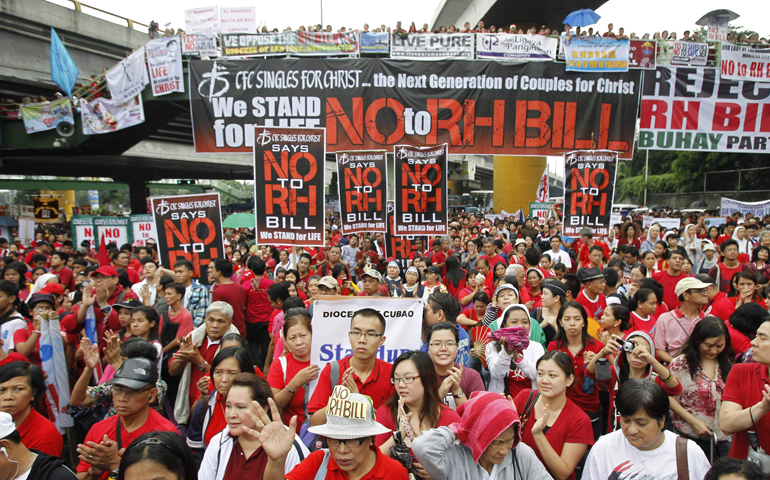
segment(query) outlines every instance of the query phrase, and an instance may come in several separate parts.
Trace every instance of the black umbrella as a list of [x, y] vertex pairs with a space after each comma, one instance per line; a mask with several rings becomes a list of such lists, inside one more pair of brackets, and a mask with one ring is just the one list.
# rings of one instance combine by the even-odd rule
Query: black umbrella
[[690, 206], [692, 208], [704, 208], [708, 207], [707, 203], [706, 203], [702, 201], [694, 201], [696, 202], [692, 202]]
[[18, 223], [12, 218], [7, 216], [0, 216], [0, 227], [18, 227]]
[[728, 22], [739, 18], [739, 14], [727, 9], [718, 9], [710, 12], [704, 15], [697, 21], [695, 23], [700, 26], [708, 26], [710, 22], [708, 21], [712, 18], [719, 17], [728, 17]]
[[656, 211], [660, 210], [664, 210], [664, 207], [663, 207], [659, 205], [652, 205], [648, 207], [651, 210]]

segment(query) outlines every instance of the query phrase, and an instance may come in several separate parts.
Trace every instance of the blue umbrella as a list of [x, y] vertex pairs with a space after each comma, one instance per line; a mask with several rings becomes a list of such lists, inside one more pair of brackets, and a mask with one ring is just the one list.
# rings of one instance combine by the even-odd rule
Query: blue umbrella
[[596, 24], [601, 17], [591, 9], [581, 9], [571, 13], [564, 19], [563, 23], [572, 26], [576, 26], [583, 27], [591, 25]]
[[18, 227], [18, 224], [13, 218], [5, 216], [0, 216], [0, 227]]

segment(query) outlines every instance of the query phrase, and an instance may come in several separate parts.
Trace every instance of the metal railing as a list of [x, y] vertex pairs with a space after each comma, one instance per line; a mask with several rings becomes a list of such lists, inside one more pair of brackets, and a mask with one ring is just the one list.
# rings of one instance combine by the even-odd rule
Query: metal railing
[[143, 26], [144, 27], [149, 27], [146, 24], [107, 11], [84, 3], [77, 0], [67, 0], [74, 4], [74, 9], [79, 12], [83, 13], [82, 8], [83, 7], [120, 19], [126, 22], [128, 27], [129, 28], [133, 29], [135, 25]]

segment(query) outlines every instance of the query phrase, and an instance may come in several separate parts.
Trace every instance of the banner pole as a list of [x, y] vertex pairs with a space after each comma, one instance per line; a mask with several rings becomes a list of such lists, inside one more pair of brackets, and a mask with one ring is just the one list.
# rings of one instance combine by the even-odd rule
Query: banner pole
[[645, 185], [644, 196], [644, 200], [643, 204], [647, 206], [647, 198], [648, 188], [647, 184], [648, 180], [649, 158], [649, 149], [646, 150], [645, 171]]

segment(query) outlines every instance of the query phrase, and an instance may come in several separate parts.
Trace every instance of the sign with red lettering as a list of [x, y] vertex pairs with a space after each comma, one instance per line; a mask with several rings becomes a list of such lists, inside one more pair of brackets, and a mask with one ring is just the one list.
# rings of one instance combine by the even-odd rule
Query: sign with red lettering
[[721, 43], [721, 78], [727, 79], [766, 82], [770, 82], [770, 50], [736, 45], [725, 43]]
[[718, 69], [686, 67], [658, 67], [656, 71], [644, 72], [638, 143], [640, 149], [737, 153], [768, 153], [770, 130], [770, 84], [743, 80], [728, 80]]
[[388, 185], [385, 151], [361, 151], [359, 152], [337, 152], [337, 174], [341, 216], [341, 226], [343, 234], [367, 232], [386, 232], [385, 209]]
[[146, 45], [147, 64], [154, 97], [168, 94], [174, 92], [184, 92], [184, 80], [181, 54], [182, 50], [181, 39], [178, 35], [151, 40]]
[[[94, 248], [95, 245], [94, 241], [95, 237], [93, 217], [86, 215], [74, 215], [71, 219], [71, 224], [73, 236], [73, 247], [77, 249], [83, 241], [89, 241], [89, 248]], [[83, 208], [81, 205], [81, 212]]]
[[385, 236], [385, 247], [384, 258], [394, 258], [400, 267], [403, 274], [412, 262], [412, 255], [416, 252], [421, 252], [425, 250], [429, 244], [429, 237], [425, 236], [398, 236], [394, 234], [394, 201], [389, 201], [387, 205], [388, 219], [388, 230]]
[[619, 73], [588, 73], [577, 75], [565, 71], [564, 63], [544, 62], [514, 63], [471, 61], [414, 62], [372, 58], [352, 59], [223, 59], [189, 62], [191, 110], [196, 153], [250, 152], [254, 146], [253, 126], [326, 128], [327, 152], [389, 149], [402, 144], [421, 146], [449, 143], [449, 154], [512, 155], [559, 155], [573, 150], [606, 149], [620, 152], [621, 158], [632, 159], [641, 72], [637, 70]]
[[324, 245], [325, 169], [325, 128], [288, 128], [254, 127], [254, 188], [256, 227], [256, 244], [292, 245], [315, 247]]
[[125, 217], [94, 217], [95, 236], [94, 240], [98, 247], [101, 240], [102, 235], [104, 235], [105, 244], [115, 243], [118, 248], [124, 244], [129, 242], [129, 235], [128, 230], [129, 218]]
[[593, 231], [594, 236], [601, 237], [607, 236], [611, 227], [611, 213], [615, 187], [618, 153], [610, 151], [576, 151], [565, 154], [564, 203], [563, 236], [578, 236], [581, 229], [589, 226]]
[[154, 221], [157, 234], [157, 246], [161, 265], [171, 269], [178, 260], [186, 259], [193, 263], [193, 277], [207, 284], [207, 268], [210, 263], [219, 258], [225, 258], [219, 193], [207, 193], [205, 194], [185, 195], [151, 198]]
[[448, 231], [447, 152], [448, 144], [438, 146], [416, 147], [405, 145], [395, 145], [394, 150], [396, 183], [395, 188], [395, 235], [446, 235]]
[[157, 241], [158, 237], [155, 228], [154, 220], [152, 215], [144, 214], [140, 214], [136, 215], [131, 215], [130, 218], [132, 227], [133, 239], [134, 243], [140, 246], [145, 246], [147, 241], [151, 239]]

